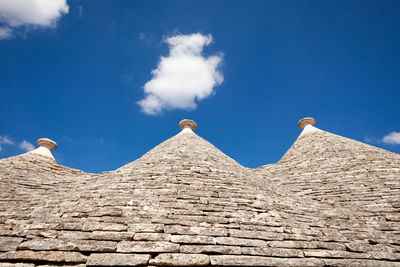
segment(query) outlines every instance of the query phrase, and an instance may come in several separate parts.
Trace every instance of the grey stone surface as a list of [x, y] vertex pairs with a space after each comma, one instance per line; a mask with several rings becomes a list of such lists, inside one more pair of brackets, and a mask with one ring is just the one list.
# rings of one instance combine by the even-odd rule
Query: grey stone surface
[[311, 258], [306, 259], [306, 258], [295, 259], [291, 258], [278, 258], [255, 256], [242, 256], [224, 255], [219, 256], [210, 256], [211, 264], [221, 266], [323, 266], [326, 264], [322, 260]]
[[206, 266], [210, 264], [210, 260], [208, 255], [200, 254], [186, 254], [173, 253], [169, 254], [161, 254], [157, 256], [149, 261], [149, 264], [164, 266]]
[[23, 240], [23, 238], [14, 237], [10, 237], [0, 236], [0, 251], [11, 251], [16, 250], [18, 246]]
[[265, 241], [256, 239], [243, 239], [239, 238], [223, 237], [217, 237], [216, 239], [216, 243], [220, 245], [228, 245], [247, 246], [263, 246], [261, 247], [267, 246], [267, 243]]
[[99, 254], [95, 253], [90, 255], [87, 261], [86, 265], [89, 266], [136, 266], [143, 265], [147, 264], [150, 258], [150, 254], [132, 254], [110, 253], [105, 253]]
[[21, 263], [14, 263], [0, 262], [0, 267], [35, 267], [35, 264]]
[[400, 266], [400, 262], [393, 262], [383, 261], [373, 260], [353, 259], [323, 259], [324, 263], [329, 266], [340, 267], [354, 266], [361, 267], [393, 267]]
[[34, 240], [25, 241], [19, 245], [18, 249], [23, 250], [31, 250], [35, 251], [48, 250], [76, 251], [82, 251], [105, 252], [112, 252], [116, 250], [117, 244], [116, 242], [107, 241], [83, 240], [78, 240], [56, 239], [32, 239]]
[[171, 240], [171, 236], [170, 234], [158, 233], [136, 233], [133, 239], [136, 241], [169, 241]]
[[136, 224], [130, 224], [129, 227], [130, 230], [137, 233], [146, 232], [163, 232], [164, 228], [165, 227], [161, 224], [150, 224], [138, 223]]
[[164, 228], [166, 233], [184, 235], [194, 235], [215, 236], [227, 236], [228, 234], [228, 230], [224, 228], [213, 228], [207, 227], [209, 228], [203, 227], [192, 227], [176, 225], [169, 225]]
[[179, 245], [174, 243], [158, 241], [123, 241], [118, 244], [117, 252], [145, 252], [149, 253], [154, 252], [178, 252], [179, 250]]
[[304, 255], [302, 251], [298, 249], [289, 249], [281, 248], [261, 247], [243, 247], [242, 250], [242, 254], [253, 255], [269, 256], [278, 257], [300, 257], [298, 258], [304, 257]]
[[36, 154], [27, 154], [0, 160], [0, 260], [1, 264], [34, 263], [50, 266], [64, 264], [78, 266], [82, 264], [117, 265], [132, 257], [131, 265], [141, 257], [152, 254], [151, 265], [178, 265], [185, 261], [200, 265], [209, 264], [231, 266], [321, 266], [325, 264], [335, 266], [396, 266], [400, 260], [400, 155], [320, 130], [304, 131], [279, 162], [254, 169], [245, 168], [200, 137], [187, 129], [162, 143], [135, 161], [114, 171], [91, 174], [65, 167]]
[[184, 235], [172, 235], [171, 238], [171, 242], [178, 243], [197, 244], [216, 244], [216, 242], [215, 238], [210, 237], [206, 236], [202, 236]]
[[36, 261], [40, 261], [38, 262], [45, 261], [63, 263], [85, 263], [87, 258], [88, 257], [78, 252], [72, 252], [50, 251], [11, 251], [13, 252], [8, 252], [0, 254], [0, 260], [13, 260]]
[[206, 254], [208, 253], [213, 254], [241, 254], [242, 249], [241, 247], [233, 246], [229, 246], [209, 245], [181, 245], [180, 248], [180, 252], [183, 253], [188, 253], [197, 254], [201, 253]]

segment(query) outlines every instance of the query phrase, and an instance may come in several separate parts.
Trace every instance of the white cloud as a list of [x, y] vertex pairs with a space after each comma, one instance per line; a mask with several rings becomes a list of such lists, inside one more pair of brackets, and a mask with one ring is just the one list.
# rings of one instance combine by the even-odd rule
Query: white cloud
[[78, 14], [80, 18], [83, 16], [83, 6], [81, 5], [79, 5], [78, 10]]
[[12, 29], [8, 27], [0, 27], [0, 40], [3, 39], [7, 39], [12, 37]]
[[397, 145], [395, 144], [400, 144], [400, 132], [393, 132], [387, 135], [382, 138], [382, 142], [386, 144]]
[[52, 27], [55, 26], [57, 21], [63, 14], [67, 14], [69, 10], [69, 7], [66, 0], [0, 0], [0, 22], [1, 22], [9, 26], [8, 38], [10, 37], [12, 28], [23, 26]]
[[33, 144], [25, 140], [24, 140], [19, 144], [19, 148], [28, 152], [34, 150], [35, 148]]
[[11, 139], [5, 136], [0, 136], [0, 152], [2, 149], [1, 145], [2, 146], [4, 144], [13, 145], [14, 143]]
[[153, 78], [145, 84], [144, 89], [146, 97], [137, 103], [141, 106], [143, 112], [149, 115], [155, 115], [160, 113], [165, 109], [179, 109], [192, 110], [197, 107], [195, 100], [201, 100], [209, 96], [214, 92], [213, 88], [223, 82], [223, 75], [218, 69], [222, 59], [222, 54], [211, 56], [206, 58], [202, 54], [204, 46], [208, 46], [212, 41], [212, 36], [196, 33], [188, 35], [178, 35], [170, 37], [163, 41], [169, 45], [170, 51], [168, 57], [162, 57], [156, 69], [152, 70]]

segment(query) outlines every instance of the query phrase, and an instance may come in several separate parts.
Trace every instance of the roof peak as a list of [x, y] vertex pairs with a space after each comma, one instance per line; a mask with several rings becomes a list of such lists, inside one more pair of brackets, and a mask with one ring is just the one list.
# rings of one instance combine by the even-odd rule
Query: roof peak
[[313, 132], [317, 132], [322, 131], [314, 126], [316, 122], [316, 121], [314, 118], [310, 117], [306, 117], [302, 119], [298, 122], [298, 124], [299, 128], [303, 129], [299, 137], [301, 137], [308, 133]]
[[243, 168], [240, 164], [225, 154], [209, 142], [192, 131], [198, 126], [193, 120], [185, 119], [179, 122], [179, 126], [182, 130], [177, 134], [158, 145], [153, 148], [138, 159], [119, 168], [118, 171], [128, 171], [134, 168], [142, 168], [144, 169], [153, 168], [153, 166], [159, 166], [154, 170], [163, 173], [170, 167], [170, 171], [174, 170], [185, 169], [189, 166], [194, 167], [198, 164], [203, 164], [209, 167], [211, 166], [216, 169], [222, 169], [229, 165], [228, 169]]

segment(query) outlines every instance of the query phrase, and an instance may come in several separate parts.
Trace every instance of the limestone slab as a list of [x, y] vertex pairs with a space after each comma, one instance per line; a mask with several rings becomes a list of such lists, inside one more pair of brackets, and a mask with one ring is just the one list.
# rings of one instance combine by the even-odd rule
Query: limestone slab
[[171, 242], [177, 243], [192, 244], [216, 244], [216, 242], [215, 238], [207, 236], [201, 236], [195, 235], [197, 236], [191, 235], [171, 235]]
[[262, 240], [249, 239], [245, 239], [229, 237], [217, 237], [216, 239], [216, 243], [220, 245], [225, 245], [244, 246], [268, 246], [266, 241]]
[[323, 266], [326, 264], [321, 260], [313, 258], [275, 258], [271, 257], [251, 256], [243, 256], [223, 255], [217, 256], [219, 255], [210, 255], [211, 265], [224, 266]]
[[300, 257], [298, 258], [304, 257], [304, 255], [302, 251], [298, 249], [289, 249], [281, 248], [261, 247], [243, 247], [242, 250], [242, 254], [249, 255], [265, 256], [282, 257]]
[[11, 251], [16, 250], [18, 246], [23, 240], [23, 238], [13, 237], [6, 237], [0, 236], [0, 251]]
[[180, 248], [180, 252], [183, 253], [202, 254], [200, 253], [207, 254], [241, 254], [241, 252], [242, 248], [237, 246], [230, 246], [210, 245], [181, 245]]
[[103, 253], [99, 254], [97, 253], [93, 253], [88, 257], [86, 265], [89, 266], [134, 266], [143, 265], [147, 264], [150, 258], [150, 254], [132, 254], [110, 253]]
[[105, 252], [113, 252], [116, 250], [117, 244], [116, 242], [106, 241], [84, 240], [79, 240], [57, 239], [34, 239], [32, 240], [26, 241], [22, 243], [18, 246], [18, 249], [23, 250], [33, 250], [37, 251], [46, 250], [51, 250], [74, 251], [82, 251]]
[[153, 253], [174, 252], [179, 252], [179, 244], [172, 243], [168, 242], [148, 241], [121, 241], [123, 242], [119, 242], [117, 248], [117, 252], [121, 252], [125, 253], [128, 252]]
[[136, 233], [133, 238], [133, 240], [138, 241], [169, 241], [171, 240], [171, 236], [170, 234], [158, 233]]
[[33, 261], [41, 261], [73, 263], [82, 263], [86, 262], [87, 256], [84, 255], [78, 252], [74, 252], [52, 251], [11, 251], [13, 252], [8, 252], [0, 254], [0, 260], [10, 260]]
[[130, 224], [129, 226], [129, 230], [133, 232], [139, 233], [146, 232], [153, 232], [160, 233], [164, 231], [164, 225], [162, 224], [151, 224], [139, 223], [137, 224]]
[[149, 263], [150, 264], [158, 265], [163, 266], [206, 266], [210, 264], [210, 259], [208, 255], [200, 254], [191, 254], [167, 253], [165, 254], [161, 254], [150, 260]]

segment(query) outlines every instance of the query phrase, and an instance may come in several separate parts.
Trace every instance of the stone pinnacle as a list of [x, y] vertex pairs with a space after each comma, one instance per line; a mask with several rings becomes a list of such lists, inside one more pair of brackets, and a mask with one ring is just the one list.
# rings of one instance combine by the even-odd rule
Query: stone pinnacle
[[186, 119], [179, 121], [179, 126], [182, 130], [186, 128], [188, 128], [192, 130], [192, 131], [196, 129], [197, 127], [197, 123], [192, 120]]
[[312, 125], [313, 126], [316, 122], [316, 120], [314, 118], [310, 117], [306, 117], [302, 119], [298, 122], [298, 124], [299, 128], [304, 129], [304, 127], [308, 125]]

